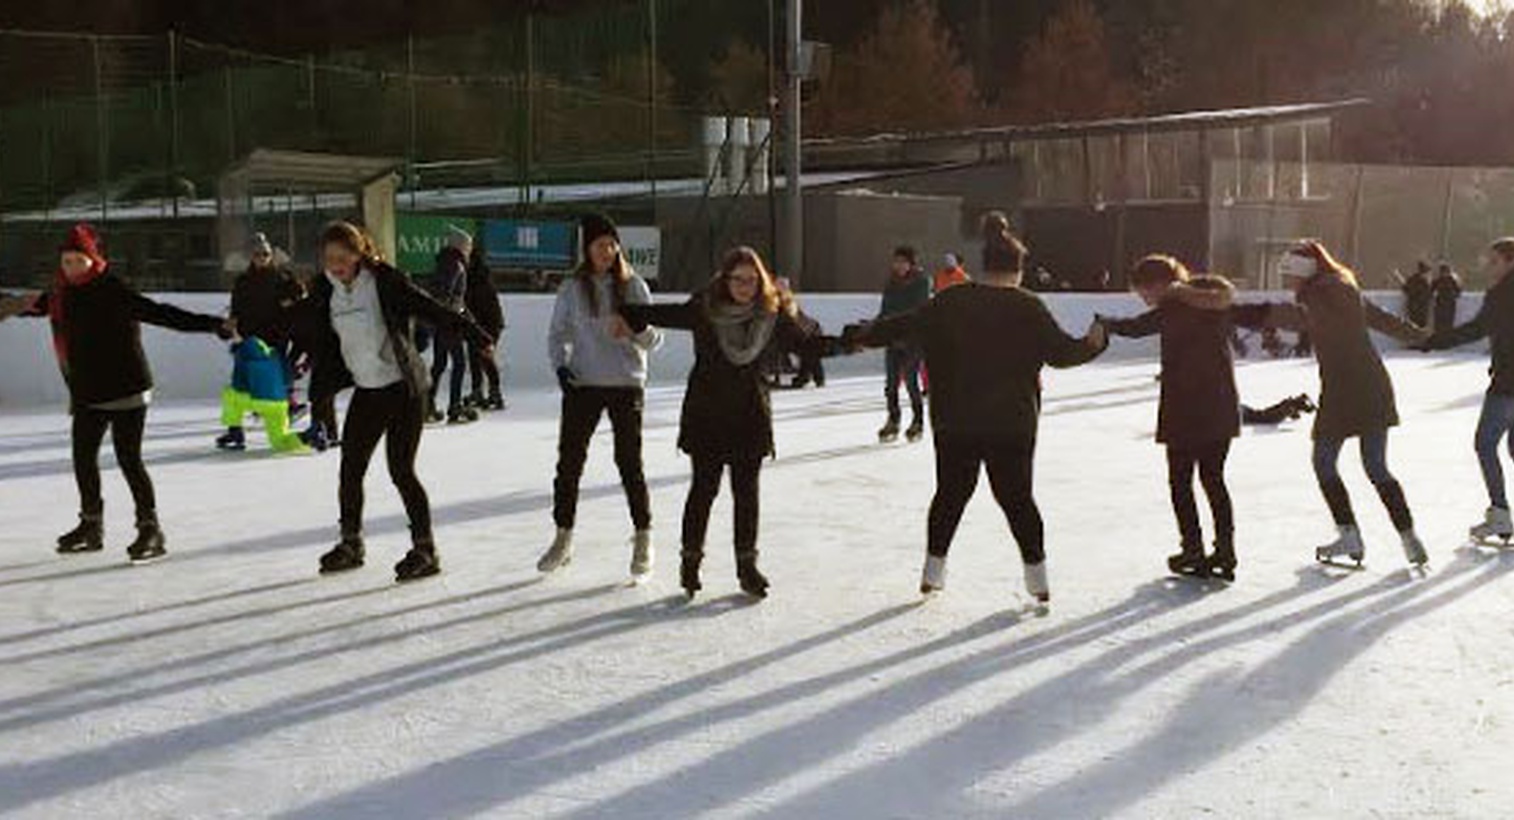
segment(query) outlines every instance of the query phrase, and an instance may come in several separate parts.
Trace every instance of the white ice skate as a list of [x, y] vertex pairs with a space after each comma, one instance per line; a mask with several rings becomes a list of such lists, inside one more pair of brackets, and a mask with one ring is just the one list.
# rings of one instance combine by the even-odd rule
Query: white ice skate
[[552, 544], [546, 553], [540, 559], [537, 566], [538, 570], [543, 573], [552, 573], [571, 563], [573, 556], [573, 542], [571, 529], [559, 528]]
[[934, 595], [944, 590], [946, 578], [946, 558], [928, 555], [924, 566], [920, 588], [922, 595]]
[[1358, 527], [1347, 525], [1338, 527], [1339, 531], [1339, 536], [1335, 541], [1316, 549], [1316, 558], [1320, 563], [1335, 564], [1339, 558], [1349, 558], [1359, 567], [1364, 563], [1365, 549]]
[[651, 530], [638, 530], [635, 534], [633, 540], [633, 554], [630, 567], [631, 580], [633, 584], [641, 584], [648, 580], [653, 572], [654, 562], [654, 549]]
[[1413, 528], [1400, 533], [1406, 558], [1410, 564], [1417, 568], [1423, 568], [1428, 564], [1429, 560], [1426, 547]]
[[1497, 507], [1489, 507], [1486, 512], [1484, 521], [1470, 529], [1470, 537], [1479, 544], [1494, 546], [1508, 546], [1510, 541], [1514, 536], [1514, 519], [1509, 510]]
[[1025, 564], [1024, 569], [1024, 580], [1027, 593], [1037, 601], [1043, 607], [1049, 603], [1050, 598], [1048, 581], [1045, 562], [1038, 564]]

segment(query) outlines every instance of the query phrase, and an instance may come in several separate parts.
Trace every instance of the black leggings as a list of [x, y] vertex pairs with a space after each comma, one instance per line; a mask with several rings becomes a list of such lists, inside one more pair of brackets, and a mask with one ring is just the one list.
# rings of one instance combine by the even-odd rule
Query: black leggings
[[72, 426], [73, 463], [81, 504], [81, 514], [90, 517], [99, 517], [104, 513], [98, 457], [107, 428], [111, 431], [114, 450], [118, 466], [126, 478], [134, 500], [137, 520], [143, 522], [156, 521], [155, 491], [142, 459], [142, 447], [147, 407], [115, 411], [81, 408], [74, 411]]
[[409, 519], [413, 542], [418, 545], [430, 545], [432, 541], [431, 519], [429, 499], [415, 472], [415, 464], [424, 422], [423, 398], [415, 395], [401, 382], [382, 389], [356, 389], [347, 411], [342, 448], [339, 494], [341, 531], [345, 538], [361, 535], [364, 500], [364, 480], [373, 454], [381, 437], [385, 439], [388, 468], [391, 479], [401, 495]]
[[646, 530], [651, 528], [650, 498], [642, 463], [642, 435], [644, 392], [641, 388], [614, 388], [576, 387], [564, 391], [560, 418], [559, 456], [554, 487], [554, 521], [559, 528], [571, 529], [575, 526], [580, 484], [590, 442], [602, 416], [608, 411], [614, 434], [614, 456], [636, 531]]
[[482, 348], [469, 341], [467, 347], [469, 355], [471, 376], [471, 394], [478, 398], [485, 395], [485, 383], [487, 379], [488, 393], [490, 397], [501, 395], [501, 374], [497, 361]]
[[436, 397], [440, 387], [442, 374], [447, 371], [450, 362], [451, 371], [449, 377], [449, 410], [461, 409], [462, 388], [468, 365], [464, 353], [464, 342], [462, 336], [452, 329], [439, 327], [434, 331], [433, 344], [433, 362], [431, 370], [431, 379], [430, 402], [433, 409], [436, 405]]
[[682, 550], [685, 555], [703, 556], [711, 508], [720, 491], [722, 476], [726, 467], [730, 468], [732, 494], [734, 499], [734, 546], [737, 555], [754, 555], [757, 551], [759, 520], [759, 489], [762, 460], [761, 456], [745, 456], [734, 458], [696, 454], [692, 459], [693, 477], [684, 512], [682, 535]]
[[1185, 547], [1202, 547], [1203, 537], [1193, 486], [1195, 468], [1208, 499], [1213, 517], [1217, 541], [1233, 544], [1234, 522], [1232, 503], [1223, 475], [1231, 443], [1228, 439], [1213, 444], [1191, 447], [1168, 445], [1167, 454], [1171, 500]]
[[1029, 566], [1044, 563], [1044, 524], [1033, 496], [1033, 478], [1034, 442], [997, 442], [956, 439], [937, 436], [936, 445], [937, 491], [930, 508], [928, 524], [928, 550], [931, 555], [943, 558], [947, 555], [964, 510], [975, 491], [981, 468], [986, 466], [993, 494], [1006, 516], [1019, 547], [1023, 561]]

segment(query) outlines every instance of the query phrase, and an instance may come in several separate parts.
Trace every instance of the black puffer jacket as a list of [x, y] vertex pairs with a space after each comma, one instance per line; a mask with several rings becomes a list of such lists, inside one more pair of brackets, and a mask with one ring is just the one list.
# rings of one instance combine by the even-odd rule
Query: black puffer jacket
[[470, 261], [467, 274], [466, 305], [468, 311], [485, 332], [498, 339], [505, 326], [505, 318], [498, 291], [493, 282], [488, 268], [480, 253], [475, 253]]
[[290, 311], [304, 296], [304, 289], [290, 271], [281, 268], [265, 270], [250, 268], [238, 276], [233, 286], [231, 302], [231, 314], [236, 320], [239, 334], [244, 337], [257, 337], [281, 352], [290, 338]]
[[[402, 273], [383, 262], [363, 262], [364, 268], [374, 277], [381, 307], [394, 352], [408, 389], [415, 396], [425, 396], [429, 389], [429, 370], [414, 341], [414, 323], [418, 320], [462, 333], [481, 346], [492, 345], [493, 339], [465, 314], [449, 310], [414, 284]], [[331, 321], [331, 301], [334, 287], [329, 277], [321, 275], [312, 283], [310, 297], [300, 304], [295, 325], [298, 344], [311, 355], [313, 363], [310, 391], [312, 402], [332, 396], [355, 383], [342, 355], [340, 341]]]
[[219, 317], [193, 313], [143, 297], [110, 271], [89, 282], [43, 293], [27, 314], [48, 317], [54, 299], [63, 298], [63, 321], [53, 323], [53, 334], [66, 336], [67, 359], [60, 365], [70, 392], [72, 409], [108, 403], [138, 395], [152, 389], [154, 382], [142, 345], [140, 323], [145, 323], [184, 332], [201, 333], [221, 333], [225, 321]]
[[820, 336], [818, 325], [802, 326], [788, 312], [780, 312], [766, 352], [750, 364], [738, 367], [724, 354], [707, 311], [707, 295], [698, 293], [685, 303], [668, 305], [625, 305], [621, 311], [634, 331], [640, 332], [648, 326], [692, 331], [694, 335], [695, 363], [690, 373], [681, 414], [679, 449], [691, 455], [735, 459], [770, 456], [775, 453], [769, 385], [764, 377], [764, 366], [774, 352], [790, 346], [815, 345], [827, 356], [837, 353], [835, 340]]

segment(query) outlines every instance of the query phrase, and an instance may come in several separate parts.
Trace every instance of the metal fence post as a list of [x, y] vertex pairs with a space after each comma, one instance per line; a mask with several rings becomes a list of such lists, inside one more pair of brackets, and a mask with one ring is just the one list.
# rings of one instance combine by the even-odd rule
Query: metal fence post
[[108, 158], [107, 121], [98, 36], [90, 36], [93, 63], [96, 119], [97, 165], [100, 200], [100, 220], [102, 224], [108, 222]]
[[172, 201], [172, 216], [176, 221], [179, 217], [179, 192], [177, 184], [179, 160], [179, 126], [178, 75], [177, 36], [175, 30], [170, 29], [167, 34], [169, 83], [169, 120], [168, 177], [167, 181]]

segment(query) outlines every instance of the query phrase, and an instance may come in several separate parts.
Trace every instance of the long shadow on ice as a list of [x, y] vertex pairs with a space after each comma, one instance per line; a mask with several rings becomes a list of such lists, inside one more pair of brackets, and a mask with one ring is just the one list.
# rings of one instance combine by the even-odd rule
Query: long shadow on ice
[[[1219, 635], [1212, 619], [1113, 648], [1049, 681], [1014, 695], [973, 720], [892, 758], [838, 778], [769, 808], [768, 817], [824, 817], [881, 811], [897, 816], [928, 817], [1001, 816], [1026, 817], [1111, 816], [1161, 785], [1267, 731], [1302, 709], [1335, 674], [1394, 626], [1507, 575], [1514, 561], [1477, 573], [1475, 563], [1462, 559], [1425, 582], [1405, 581], [1403, 574]], [[1098, 731], [1124, 700], [1167, 679], [1173, 672], [1222, 650], [1314, 622], [1307, 634], [1237, 682], [1213, 675], [1202, 680], [1190, 702], [1174, 707], [1172, 722], [1139, 750], [1129, 751], [1011, 807], [980, 805], [970, 791], [983, 781], [1065, 741]], [[860, 734], [851, 726], [875, 711], [898, 718], [897, 694], [891, 691], [861, 702], [833, 720], [824, 718], [790, 731], [806, 737], [736, 751], [746, 760], [781, 760], [783, 773], [797, 773], [779, 751], [785, 744], [795, 749], [838, 732], [854, 741]], [[1256, 709], [1242, 692], [1242, 682], [1258, 685], [1269, 680], [1290, 682], [1268, 690], [1278, 701]], [[969, 667], [940, 670], [948, 681], [982, 679], [994, 670]], [[906, 688], [918, 690], [916, 706], [939, 696], [941, 687], [923, 681]], [[585, 811], [644, 809], [644, 802], [606, 801]], [[1125, 672], [1127, 666], [1149, 654], [1153, 657]], [[1238, 621], [1227, 612], [1220, 624]], [[1209, 635], [1197, 641], [1194, 631]]]

